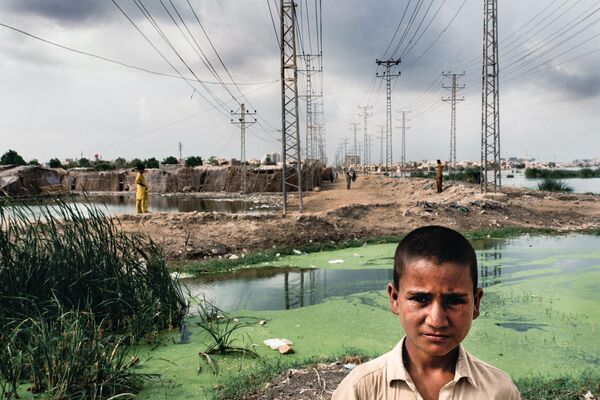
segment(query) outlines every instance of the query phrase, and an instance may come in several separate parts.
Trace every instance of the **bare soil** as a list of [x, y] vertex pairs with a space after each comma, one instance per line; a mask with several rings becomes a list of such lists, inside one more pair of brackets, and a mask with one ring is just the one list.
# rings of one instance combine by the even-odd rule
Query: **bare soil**
[[231, 257], [275, 247], [294, 247], [320, 242], [375, 238], [386, 236], [400, 236], [419, 226], [437, 224], [463, 231], [509, 227], [532, 228], [549, 228], [561, 231], [573, 232], [600, 228], [600, 195], [548, 193], [514, 188], [503, 188], [503, 193], [481, 194], [478, 185], [454, 182], [447, 185], [442, 193], [436, 194], [433, 181], [426, 179], [360, 176], [349, 191], [345, 187], [345, 182], [324, 183], [320, 191], [305, 193], [303, 213], [297, 212], [297, 197], [290, 196], [291, 208], [286, 217], [280, 214], [254, 215], [193, 212], [189, 213], [153, 213], [142, 215], [123, 215], [119, 217], [124, 231], [146, 233], [163, 245], [168, 259], [184, 261]]

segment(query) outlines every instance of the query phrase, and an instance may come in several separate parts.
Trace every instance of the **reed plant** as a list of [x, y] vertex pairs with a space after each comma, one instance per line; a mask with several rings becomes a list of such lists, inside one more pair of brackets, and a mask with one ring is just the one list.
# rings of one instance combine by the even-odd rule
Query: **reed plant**
[[146, 235], [129, 236], [118, 230], [118, 224], [96, 207], [89, 204], [78, 208], [55, 198], [49, 205], [37, 208], [0, 197], [0, 327], [0, 355], [5, 362], [0, 363], [0, 390], [10, 397], [16, 395], [17, 386], [24, 380], [33, 383], [31, 390], [48, 392], [53, 398], [99, 398], [138, 387], [135, 380], [126, 370], [131, 366], [125, 357], [127, 345], [146, 337], [154, 337], [159, 330], [179, 326], [187, 313], [187, 303], [179, 283], [170, 277], [162, 250]]
[[538, 183], [538, 189], [542, 191], [557, 192], [561, 192], [570, 193], [574, 189], [564, 182], [563, 181], [550, 178], [545, 178], [544, 180]]

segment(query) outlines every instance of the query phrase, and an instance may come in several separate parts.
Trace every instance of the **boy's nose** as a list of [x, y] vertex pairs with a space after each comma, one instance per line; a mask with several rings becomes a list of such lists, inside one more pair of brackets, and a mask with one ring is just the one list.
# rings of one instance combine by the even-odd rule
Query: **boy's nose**
[[441, 329], [447, 327], [448, 323], [447, 315], [442, 304], [439, 302], [433, 302], [430, 307], [429, 312], [427, 316], [426, 323], [432, 328], [437, 329]]

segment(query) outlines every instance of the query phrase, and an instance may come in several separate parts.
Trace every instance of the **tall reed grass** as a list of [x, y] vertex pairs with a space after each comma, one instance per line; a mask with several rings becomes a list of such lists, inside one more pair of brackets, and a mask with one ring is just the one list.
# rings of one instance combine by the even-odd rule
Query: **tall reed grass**
[[76, 209], [58, 199], [36, 211], [33, 207], [0, 197], [0, 327], [0, 357], [0, 391], [15, 397], [18, 385], [24, 380], [32, 383], [31, 390], [48, 392], [55, 398], [100, 398], [137, 387], [133, 375], [125, 372], [130, 365], [126, 360], [126, 345], [164, 329], [180, 325], [187, 311], [187, 302], [179, 284], [170, 277], [162, 250], [145, 235], [128, 236], [120, 231], [116, 222], [91, 205]]

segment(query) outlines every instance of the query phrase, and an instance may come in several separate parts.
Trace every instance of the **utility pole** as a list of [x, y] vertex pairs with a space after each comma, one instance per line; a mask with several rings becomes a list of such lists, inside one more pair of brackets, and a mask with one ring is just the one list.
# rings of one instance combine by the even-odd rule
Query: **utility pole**
[[368, 117], [372, 116], [373, 114], [368, 112], [369, 109], [373, 109], [371, 105], [366, 105], [364, 106], [358, 106], [359, 110], [363, 111], [361, 112], [363, 113], [359, 113], [359, 116], [363, 117], [363, 121], [364, 141], [365, 145], [364, 149], [363, 158], [363, 163], [366, 164], [368, 163], [368, 155], [367, 148], [366, 144], [368, 140], [367, 135], [368, 137], [367, 121]]
[[497, 0], [484, 0], [483, 49], [482, 84], [482, 117], [480, 183], [481, 192], [496, 191], [501, 190], [500, 139], [499, 96], [498, 36], [497, 19]]
[[251, 116], [256, 114], [256, 111], [252, 112], [253, 113], [247, 111], [243, 102], [240, 107], [239, 112], [235, 112], [231, 111], [231, 115], [235, 115], [240, 117], [237, 120], [231, 119], [231, 123], [235, 125], [239, 125], [241, 133], [241, 163], [242, 169], [241, 184], [240, 186], [243, 193], [247, 193], [247, 183], [246, 181], [247, 177], [246, 158], [245, 139], [245, 135], [246, 127], [252, 125], [257, 122], [256, 118], [252, 121], [247, 121], [245, 116]]
[[373, 138], [373, 135], [367, 135], [367, 144], [368, 142], [367, 149], [367, 153], [366, 151], [367, 156], [366, 163], [367, 165], [371, 164], [371, 154]]
[[385, 142], [384, 126], [382, 125], [378, 125], [379, 132], [379, 136], [378, 137], [380, 140], [380, 164], [383, 168], [384, 162], [384, 140]]
[[443, 88], [450, 90], [452, 96], [443, 98], [442, 101], [451, 103], [451, 117], [450, 140], [450, 150], [448, 162], [450, 171], [454, 171], [456, 168], [456, 101], [464, 101], [464, 97], [457, 99], [456, 95], [457, 91], [465, 88], [465, 85], [457, 86], [457, 78], [465, 75], [464, 72], [460, 74], [452, 73], [446, 73], [442, 72], [442, 75], [450, 79], [451, 79], [451, 86], [442, 85]]
[[[297, 86], [298, 78], [296, 44], [296, 5], [294, 0], [280, 0], [280, 48], [282, 119], [282, 170], [283, 214], [287, 215], [288, 205], [288, 191], [296, 189], [298, 193], [299, 212], [303, 212], [302, 182], [301, 146], [299, 132], [298, 103], [298, 91]], [[287, 171], [288, 165], [294, 167], [295, 171], [288, 176]]]
[[348, 146], [349, 139], [345, 138], [343, 141], [343, 157], [342, 159], [345, 170], [347, 168], [348, 154], [347, 148]]
[[406, 143], [405, 139], [406, 135], [406, 130], [411, 128], [406, 125], [407, 121], [407, 119], [406, 114], [411, 112], [409, 111], [401, 110], [400, 112], [402, 116], [401, 122], [402, 122], [401, 128], [402, 130], [402, 137], [401, 160], [401, 177], [405, 177], [406, 154]]
[[391, 68], [400, 64], [400, 59], [395, 60], [393, 59], [384, 61], [380, 60], [376, 60], [376, 65], [383, 65], [385, 69], [384, 73], [380, 75], [377, 72], [376, 76], [386, 80], [387, 105], [386, 120], [386, 171], [390, 171], [393, 163], [392, 144], [392, 115], [391, 80], [400, 76], [400, 72], [396, 73], [391, 73]]
[[178, 146], [179, 160], [179, 164], [183, 164], [182, 149], [182, 142], [178, 142]]
[[353, 159], [353, 164], [357, 164], [357, 161], [359, 157], [358, 155], [357, 134], [358, 128], [358, 124], [356, 123], [350, 123], [351, 127], [351, 131], [353, 132], [353, 147], [352, 151]]

